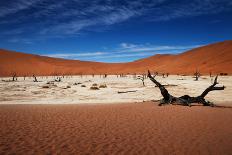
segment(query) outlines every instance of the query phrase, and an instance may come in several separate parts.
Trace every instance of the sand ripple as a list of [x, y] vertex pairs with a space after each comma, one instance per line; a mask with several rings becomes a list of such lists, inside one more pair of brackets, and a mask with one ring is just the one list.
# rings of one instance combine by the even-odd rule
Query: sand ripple
[[137, 103], [133, 104], [94, 105], [0, 105], [0, 154], [231, 154], [232, 142], [232, 108], [214, 108], [198, 106], [191, 107], [173, 106], [158, 107], [152, 103]]

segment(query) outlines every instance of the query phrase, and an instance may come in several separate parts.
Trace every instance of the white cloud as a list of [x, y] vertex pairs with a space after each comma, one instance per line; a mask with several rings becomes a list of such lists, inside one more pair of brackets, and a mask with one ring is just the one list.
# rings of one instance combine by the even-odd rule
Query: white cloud
[[12, 3], [8, 2], [8, 6], [0, 6], [0, 17], [2, 17], [6, 16], [10, 14], [13, 14], [26, 9], [31, 7], [35, 5], [40, 2], [42, 1], [40, 0], [14, 0], [14, 2]]
[[117, 51], [116, 53], [134, 52], [145, 52], [154, 51], [158, 52], [159, 51], [164, 51], [168, 52], [172, 51], [176, 50], [175, 51], [179, 50], [181, 51], [199, 47], [203, 45], [190, 45], [174, 46], [170, 46], [172, 45], [166, 46], [168, 45], [163, 46], [147, 44], [136, 44], [126, 43], [122, 43], [119, 45], [120, 47]]
[[199, 47], [201, 45], [195, 45], [175, 46], [160, 46], [148, 44], [137, 44], [125, 43], [121, 43], [119, 46], [120, 48], [115, 49], [111, 51], [105, 52], [96, 52], [68, 53], [52, 54], [48, 54], [45, 56], [53, 57], [70, 59], [87, 60], [93, 60], [102, 61], [103, 58], [106, 62], [108, 58], [112, 61], [116, 62], [117, 58], [131, 58], [133, 59], [139, 57], [146, 57], [151, 56], [157, 54], [177, 54], [193, 48]]
[[12, 38], [12, 39], [7, 40], [8, 42], [13, 43], [19, 43], [22, 44], [20, 43], [27, 44], [33, 44], [33, 42], [27, 39], [21, 38], [20, 39], [16, 38]]
[[83, 57], [90, 57], [104, 55], [108, 53], [102, 52], [88, 52], [86, 53], [67, 53], [53, 54], [47, 54], [43, 56], [46, 56], [60, 58], [72, 58], [74, 59], [80, 57], [78, 58]]
[[[100, 0], [83, 1], [79, 0], [59, 1], [53, 0], [16, 0], [13, 2], [3, 3], [0, 7], [0, 24], [4, 24], [21, 23], [17, 28], [7, 29], [10, 31], [17, 29], [27, 34], [29, 29], [38, 35], [46, 36], [73, 35], [78, 34], [84, 30], [90, 30], [95, 31], [100, 28], [102, 29], [106, 26], [112, 25], [130, 20], [132, 18], [143, 17], [139, 20], [158, 21], [165, 21], [179, 18], [196, 16], [208, 14], [213, 14], [225, 11], [232, 10], [232, 5], [231, 0], [198, 0], [175, 2], [164, 0], [142, 0], [126, 1], [120, 2], [116, 0], [108, 0], [103, 2]], [[8, 18], [9, 15], [14, 15], [14, 18]], [[29, 9], [30, 14], [27, 13]], [[14, 36], [14, 33], [10, 34]]]
[[126, 49], [133, 48], [137, 47], [137, 45], [128, 43], [121, 43], [120, 46], [121, 48]]

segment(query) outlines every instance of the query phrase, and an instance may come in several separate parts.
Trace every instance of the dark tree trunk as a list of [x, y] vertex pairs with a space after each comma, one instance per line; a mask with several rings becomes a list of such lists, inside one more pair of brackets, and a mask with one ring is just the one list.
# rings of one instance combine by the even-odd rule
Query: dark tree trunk
[[145, 78], [144, 74], [143, 76], [138, 76], [137, 79], [140, 79], [142, 82], [143, 86], [145, 86], [145, 81], [144, 83]]
[[38, 82], [38, 81], [35, 75], [33, 75], [34, 79], [34, 82]]
[[197, 69], [195, 73], [194, 72], [195, 77], [195, 81], [199, 81], [198, 80], [200, 76], [200, 74]]
[[12, 79], [12, 81], [17, 81], [17, 78], [16, 73], [14, 73]]
[[224, 90], [225, 88], [224, 86], [220, 87], [216, 87], [217, 83], [218, 84], [217, 80], [218, 76], [216, 76], [216, 77], [213, 84], [206, 89], [205, 90], [202, 94], [196, 97], [192, 97], [188, 95], [186, 95], [179, 97], [175, 97], [170, 94], [169, 93], [167, 89], [157, 81], [156, 81], [154, 77], [151, 76], [150, 71], [148, 71], [148, 76], [152, 82], [156, 84], [157, 88], [158, 86], [163, 97], [163, 99], [161, 100], [159, 105], [168, 104], [178, 104], [191, 106], [192, 103], [199, 103], [204, 105], [205, 106], [213, 106], [213, 104], [209, 102], [204, 99], [207, 94], [211, 91], [218, 90]]

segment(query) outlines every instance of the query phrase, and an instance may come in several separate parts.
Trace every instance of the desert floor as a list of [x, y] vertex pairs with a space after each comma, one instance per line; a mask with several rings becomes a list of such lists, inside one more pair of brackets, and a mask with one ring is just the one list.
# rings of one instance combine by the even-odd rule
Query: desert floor
[[[11, 78], [2, 78], [0, 84], [0, 154], [195, 154], [232, 154], [232, 95], [232, 77], [227, 76], [218, 78], [219, 83], [226, 86], [225, 91], [217, 91], [211, 92], [207, 97], [210, 101], [214, 101], [218, 106], [214, 107], [205, 107], [200, 105], [196, 105], [191, 107], [173, 105], [167, 106], [158, 106], [158, 102], [154, 102], [150, 100], [159, 100], [161, 96], [158, 88], [148, 79], [145, 80], [145, 88], [142, 84], [141, 80], [136, 80], [132, 76], [120, 78], [116, 76], [109, 76], [105, 78], [86, 76], [81, 77], [70, 77], [62, 79], [62, 82], [54, 82], [54, 77], [38, 77], [39, 82], [33, 82], [33, 78], [26, 78], [25, 82], [22, 78], [18, 78], [18, 82], [5, 82]], [[205, 76], [194, 82], [193, 77], [185, 76], [170, 76], [167, 78], [157, 77], [155, 78], [163, 84], [170, 84], [166, 87], [172, 95], [179, 96], [186, 94], [197, 96], [212, 83], [211, 78]], [[98, 90], [90, 90], [90, 88], [95, 82], [99, 86], [106, 83], [107, 88], [101, 88]], [[127, 91], [133, 91], [128, 93], [118, 93], [118, 91], [122, 92]]]
[[212, 107], [194, 106], [190, 107], [182, 106], [158, 106], [158, 103], [150, 102], [142, 102], [144, 103], [104, 104], [93, 105], [87, 104], [82, 104], [78, 105], [74, 104], [53, 104], [35, 105], [31, 104], [19, 105], [4, 104], [0, 105], [0, 154], [139, 154], [200, 154], [220, 154], [227, 155], [232, 154], [232, 109], [229, 107]]
[[[93, 76], [75, 76], [62, 78], [62, 82], [51, 82], [54, 81], [54, 77], [37, 77], [39, 82], [33, 82], [33, 78], [26, 78], [26, 81], [20, 76], [16, 82], [5, 82], [2, 80], [8, 80], [12, 78], [0, 78], [0, 104], [45, 104], [47, 103], [52, 104], [64, 104], [95, 103], [114, 103], [137, 102], [156, 100], [162, 99], [159, 89], [148, 79], [145, 79], [145, 88], [142, 84], [142, 80], [135, 79], [131, 76], [123, 77], [119, 78], [115, 75], [109, 76], [107, 78], [103, 78], [98, 75]], [[208, 76], [204, 76], [199, 79], [199, 81], [195, 81], [191, 76], [180, 76], [172, 75], [164, 79], [158, 75], [156, 78], [161, 84], [170, 85], [166, 87], [169, 91], [169, 92], [175, 96], [181, 96], [187, 94], [191, 96], [199, 96], [208, 86], [212, 84], [213, 79]], [[217, 79], [220, 85], [225, 85], [226, 89], [222, 91], [214, 91], [209, 93], [205, 98], [218, 104], [228, 104], [232, 103], [232, 76], [221, 76]], [[106, 84], [108, 88], [101, 88], [98, 90], [91, 90], [90, 87], [95, 83], [99, 86], [102, 84]], [[127, 91], [133, 91], [128, 93], [118, 93], [118, 91], [122, 92]], [[83, 84], [87, 87], [82, 87]], [[46, 83], [50, 82], [50, 84]]]

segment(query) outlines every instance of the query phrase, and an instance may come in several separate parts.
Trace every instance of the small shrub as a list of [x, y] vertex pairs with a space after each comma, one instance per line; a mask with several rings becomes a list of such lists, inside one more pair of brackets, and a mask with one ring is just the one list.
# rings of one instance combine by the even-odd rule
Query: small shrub
[[93, 90], [98, 90], [100, 89], [96, 86], [91, 86], [90, 89]]
[[81, 87], [86, 87], [86, 85], [81, 85]]
[[107, 85], [106, 84], [102, 84], [98, 87], [101, 88], [107, 88]]
[[83, 83], [77, 82], [79, 83], [75, 83], [72, 85], [78, 85]]
[[95, 83], [91, 85], [94, 87], [96, 87], [99, 86]]
[[227, 73], [220, 73], [221, 76], [227, 76], [229, 74]]
[[53, 81], [49, 81], [45, 84], [54, 84], [54, 82]]
[[45, 85], [43, 86], [41, 87], [43, 88], [49, 88], [49, 86]]
[[72, 87], [68, 85], [66, 88], [70, 88]]

